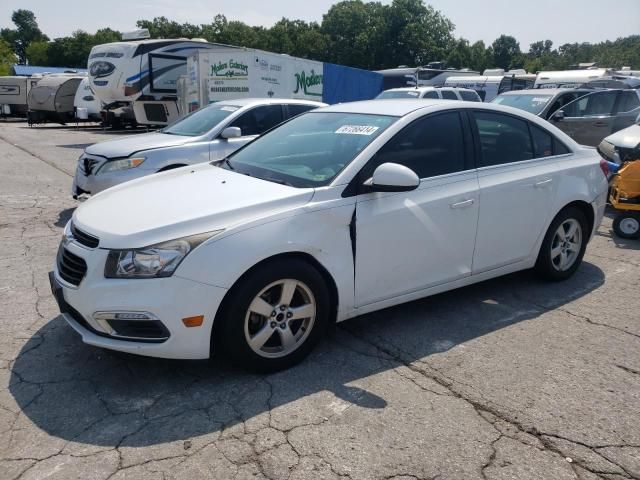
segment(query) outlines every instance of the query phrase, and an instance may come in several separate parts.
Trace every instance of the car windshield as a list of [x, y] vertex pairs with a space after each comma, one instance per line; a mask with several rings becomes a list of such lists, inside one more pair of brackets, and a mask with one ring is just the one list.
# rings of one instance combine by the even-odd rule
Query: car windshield
[[501, 95], [495, 98], [492, 102], [493, 103], [514, 107], [535, 114], [539, 114], [554, 96], [552, 95], [537, 94], [533, 95]]
[[160, 131], [166, 134], [189, 136], [199, 136], [205, 134], [227, 117], [240, 108], [239, 106], [224, 104], [225, 105], [216, 104], [197, 110]]
[[384, 91], [379, 94], [375, 99], [387, 99], [408, 98], [420, 98], [420, 92], [416, 90], [402, 90], [398, 91], [388, 90], [389, 91]]
[[236, 152], [223, 163], [221, 167], [251, 176], [300, 188], [318, 187], [326, 185], [372, 141], [398, 118], [390, 116], [352, 113], [322, 112], [310, 112], [298, 116], [255, 140]]

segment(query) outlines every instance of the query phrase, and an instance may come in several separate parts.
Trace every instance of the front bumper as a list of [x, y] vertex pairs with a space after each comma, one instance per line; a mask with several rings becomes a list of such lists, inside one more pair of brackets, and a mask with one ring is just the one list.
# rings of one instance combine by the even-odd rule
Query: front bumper
[[[213, 323], [217, 310], [227, 290], [175, 276], [163, 278], [129, 280], [104, 278], [103, 273], [107, 250], [99, 249], [91, 250], [71, 242], [64, 247], [87, 262], [87, 273], [77, 287], [68, 283], [60, 276], [57, 264], [50, 276], [52, 290], [65, 320], [81, 335], [84, 342], [99, 347], [147, 356], [178, 359], [202, 359], [210, 357], [210, 341]], [[135, 340], [118, 338], [105, 328], [104, 322], [100, 323], [93, 317], [96, 312], [116, 312], [149, 312], [161, 322], [168, 332], [168, 338], [149, 341], [141, 338]], [[204, 321], [200, 327], [185, 327], [182, 318], [204, 315]]]

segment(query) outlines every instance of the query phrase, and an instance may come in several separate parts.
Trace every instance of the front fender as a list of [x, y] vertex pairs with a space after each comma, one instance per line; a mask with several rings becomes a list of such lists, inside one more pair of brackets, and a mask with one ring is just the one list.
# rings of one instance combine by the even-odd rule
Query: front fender
[[145, 170], [155, 172], [171, 165], [190, 165], [209, 161], [209, 142], [197, 142], [188, 144], [176, 146], [160, 148], [147, 151], [142, 154], [147, 158], [142, 165]]

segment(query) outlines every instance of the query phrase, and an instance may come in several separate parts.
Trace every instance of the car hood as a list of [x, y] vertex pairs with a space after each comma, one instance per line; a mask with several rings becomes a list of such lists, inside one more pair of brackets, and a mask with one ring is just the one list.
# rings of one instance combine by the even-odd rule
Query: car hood
[[177, 238], [222, 229], [228, 229], [250, 221], [285, 212], [307, 203], [313, 197], [314, 189], [300, 189], [258, 179], [206, 164], [185, 167], [145, 177], [110, 188], [94, 196], [79, 206], [74, 213], [73, 222], [80, 229], [99, 238], [101, 248], [119, 249], [138, 248]]
[[137, 152], [165, 147], [177, 146], [194, 141], [195, 137], [183, 136], [157, 133], [152, 133], [133, 135], [127, 135], [126, 137], [100, 142], [86, 148], [85, 152], [89, 154], [109, 158], [127, 157]]
[[612, 144], [616, 147], [623, 148], [633, 148], [637, 147], [640, 143], [640, 125], [636, 124], [624, 129], [617, 132], [605, 138], [605, 142], [606, 141]]

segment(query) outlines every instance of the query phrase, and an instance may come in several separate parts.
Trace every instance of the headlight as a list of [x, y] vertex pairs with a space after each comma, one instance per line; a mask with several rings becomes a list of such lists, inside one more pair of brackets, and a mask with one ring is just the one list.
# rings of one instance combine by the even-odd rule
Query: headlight
[[130, 250], [110, 250], [107, 259], [104, 274], [106, 278], [126, 278], [130, 279], [141, 278], [155, 278], [171, 276], [183, 259], [196, 247], [208, 239], [224, 231], [223, 229], [169, 241], [143, 248]]
[[111, 160], [104, 163], [97, 173], [99, 174], [106, 173], [134, 168], [139, 166], [145, 161], [146, 157], [133, 157], [135, 158], [130, 158], [115, 160]]

